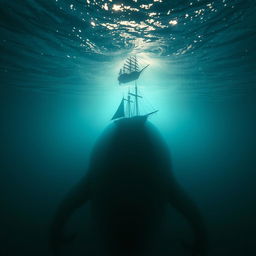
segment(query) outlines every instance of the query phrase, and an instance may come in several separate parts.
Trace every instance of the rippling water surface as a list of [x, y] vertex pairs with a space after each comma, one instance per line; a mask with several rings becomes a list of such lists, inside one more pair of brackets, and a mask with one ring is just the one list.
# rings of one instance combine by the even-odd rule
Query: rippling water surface
[[104, 77], [104, 69], [110, 76], [117, 76], [112, 64], [122, 60], [130, 54], [140, 54], [156, 62], [160, 62], [165, 71], [164, 76], [157, 79], [161, 87], [161, 80], [165, 80], [182, 77], [185, 84], [193, 84], [193, 91], [208, 93], [214, 90], [223, 92], [228, 90], [235, 94], [247, 92], [255, 81], [255, 53], [254, 49], [255, 33], [254, 0], [219, 0], [215, 1], [195, 0], [160, 0], [142, 1], [138, 0], [116, 1], [97, 1], [93, 0], [69, 1], [60, 0], [52, 1], [41, 0], [35, 1], [24, 1], [1, 1], [1, 72], [5, 85], [10, 84], [14, 86], [42, 88], [46, 90], [58, 89], [63, 90], [90, 90], [95, 81], [94, 77], [95, 71]]

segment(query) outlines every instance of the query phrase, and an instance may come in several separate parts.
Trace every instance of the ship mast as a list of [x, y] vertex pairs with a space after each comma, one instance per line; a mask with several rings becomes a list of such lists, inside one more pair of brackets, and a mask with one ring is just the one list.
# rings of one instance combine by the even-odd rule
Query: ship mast
[[131, 117], [131, 103], [134, 101], [131, 100], [130, 89], [129, 89], [127, 97], [128, 98], [123, 100], [127, 101], [127, 109], [128, 117]]
[[[140, 76], [140, 74], [150, 65], [147, 65], [141, 69], [139, 69], [139, 67], [138, 60], [136, 56], [130, 56], [125, 62], [122, 69], [121, 69], [118, 77], [119, 85], [135, 81], [134, 82], [134, 84], [128, 87], [128, 91], [126, 99], [124, 96], [117, 110], [112, 119], [118, 119], [128, 117], [128, 118], [137, 117], [141, 115], [139, 105], [139, 99], [143, 98], [139, 93], [137, 82], [137, 81]], [[142, 115], [142, 117], [146, 117], [157, 112], [158, 111], [154, 111], [147, 114]], [[126, 102], [126, 104], [123, 103]]]
[[138, 98], [138, 90], [137, 83], [135, 80], [135, 103], [136, 115], [138, 116], [139, 115], [139, 111]]
[[[134, 91], [134, 93], [131, 93], [129, 87], [127, 103], [128, 107], [128, 116], [131, 117], [131, 109], [130, 104], [132, 101], [131, 102], [130, 98], [132, 95], [135, 99], [135, 115], [138, 116], [139, 114], [139, 103], [138, 98], [142, 98], [142, 96], [138, 95], [138, 91], [137, 80], [135, 80]], [[135, 55], [134, 57], [130, 57], [128, 60], [129, 66], [129, 70], [132, 71], [137, 71], [138, 69], [138, 63], [137, 58]]]

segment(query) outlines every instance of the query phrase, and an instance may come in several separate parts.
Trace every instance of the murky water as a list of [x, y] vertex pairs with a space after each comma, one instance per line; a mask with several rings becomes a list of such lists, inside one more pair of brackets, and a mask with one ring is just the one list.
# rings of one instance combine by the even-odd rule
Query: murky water
[[[140, 0], [105, 1], [85, 0], [70, 1], [58, 0], [54, 1], [36, 0], [12, 1], [0, 0], [0, 54], [1, 156], [1, 217], [2, 255], [50, 255], [47, 249], [47, 232], [49, 223], [58, 203], [70, 188], [86, 171], [89, 155], [96, 139], [108, 124], [122, 96], [122, 88], [118, 87], [117, 76], [121, 65], [128, 56], [136, 54], [143, 64], [151, 64], [139, 81], [140, 88], [147, 99], [160, 112], [150, 119], [163, 134], [171, 149], [175, 176], [197, 202], [208, 224], [210, 243], [210, 255], [255, 255], [255, 162], [256, 141], [254, 132], [256, 127], [255, 87], [256, 77], [256, 53], [254, 48], [256, 36], [255, 2], [251, 0], [217, 0], [213, 1], [199, 0]], [[84, 247], [93, 252], [92, 231], [85, 232], [90, 220], [85, 207], [74, 219], [71, 229], [78, 229], [81, 235], [75, 245], [78, 256], [87, 251], [78, 249]], [[181, 218], [174, 216], [181, 225], [170, 229], [171, 243], [167, 238], [162, 254], [184, 255], [177, 247], [176, 235], [186, 233], [186, 226]], [[65, 254], [74, 254], [70, 246]]]

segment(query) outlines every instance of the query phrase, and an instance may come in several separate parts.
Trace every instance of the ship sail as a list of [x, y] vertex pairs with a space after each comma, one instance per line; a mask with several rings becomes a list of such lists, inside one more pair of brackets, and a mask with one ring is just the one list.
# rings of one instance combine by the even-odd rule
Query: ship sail
[[117, 110], [111, 120], [117, 119], [120, 118], [125, 117], [124, 102], [124, 98], [123, 98]]
[[[159, 111], [152, 109], [151, 112], [147, 111], [144, 115], [145, 109], [145, 104], [141, 112], [141, 106], [143, 98], [140, 94], [137, 83], [138, 78], [139, 79], [140, 75], [149, 65], [142, 67], [139, 64], [138, 60], [136, 56], [130, 56], [125, 62], [123, 66], [120, 70], [118, 77], [119, 85], [131, 82], [134, 82], [134, 84], [129, 84], [127, 92], [124, 95], [121, 102], [111, 120], [119, 121], [128, 119], [133, 118], [137, 120], [141, 120], [145, 121], [148, 117]], [[145, 103], [145, 99], [144, 102]]]
[[138, 61], [136, 56], [131, 56], [133, 57], [129, 57], [125, 62], [123, 67], [120, 71], [119, 73], [118, 80], [120, 85], [134, 81], [136, 81], [140, 76], [140, 75], [145, 68], [149, 66], [148, 65], [143, 68], [140, 71]]

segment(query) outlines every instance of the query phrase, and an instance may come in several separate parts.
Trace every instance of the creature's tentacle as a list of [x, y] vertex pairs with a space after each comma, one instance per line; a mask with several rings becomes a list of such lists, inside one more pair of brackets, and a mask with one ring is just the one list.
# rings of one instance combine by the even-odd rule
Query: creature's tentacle
[[188, 221], [192, 227], [193, 231], [195, 234], [195, 244], [192, 246], [186, 245], [187, 248], [191, 247], [190, 248], [192, 254], [201, 256], [206, 255], [207, 247], [207, 234], [203, 219], [198, 208], [191, 198], [184, 192], [174, 180], [170, 190], [169, 199], [170, 204], [180, 212]]
[[50, 233], [50, 249], [53, 250], [56, 255], [58, 255], [61, 245], [73, 241], [75, 235], [68, 236], [64, 235], [64, 228], [69, 219], [76, 209], [80, 207], [89, 200], [90, 196], [90, 186], [88, 177], [85, 177], [69, 192], [58, 208], [52, 223]]

